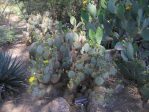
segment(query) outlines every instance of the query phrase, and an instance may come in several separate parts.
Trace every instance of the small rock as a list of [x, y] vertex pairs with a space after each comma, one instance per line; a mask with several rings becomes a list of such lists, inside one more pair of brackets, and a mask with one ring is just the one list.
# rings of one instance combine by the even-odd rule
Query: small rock
[[118, 84], [115, 89], [115, 93], [118, 94], [122, 93], [124, 90], [124, 85], [120, 84]]
[[0, 112], [31, 112], [32, 107], [28, 105], [22, 104], [15, 106], [17, 105], [13, 105], [15, 104], [11, 101], [9, 102], [7, 102], [3, 104], [0, 110]]
[[41, 112], [70, 112], [70, 106], [66, 100], [64, 98], [60, 97], [58, 98], [57, 98], [51, 102], [47, 104], [47, 105], [42, 108]]
[[37, 100], [35, 103], [35, 105], [40, 106], [44, 104], [45, 104], [46, 100]]

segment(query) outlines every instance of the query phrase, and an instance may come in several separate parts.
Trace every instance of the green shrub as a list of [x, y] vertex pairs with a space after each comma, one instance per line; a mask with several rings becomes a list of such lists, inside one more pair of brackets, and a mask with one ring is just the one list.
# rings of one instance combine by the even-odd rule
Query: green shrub
[[14, 32], [8, 28], [1, 26], [0, 27], [0, 44], [10, 43], [14, 41], [16, 38], [14, 35]]
[[[129, 1], [131, 0], [116, 1], [118, 2], [111, 0], [107, 0], [107, 9], [106, 9], [101, 17], [103, 17], [102, 20], [102, 21], [104, 25], [104, 29], [105, 33], [104, 38], [105, 41], [103, 42], [107, 48], [114, 48], [114, 46], [118, 43], [116, 42], [121, 42], [126, 41], [124, 42], [132, 43], [132, 45], [135, 50], [136, 51], [140, 50], [138, 45], [138, 40], [142, 45], [149, 42], [149, 38], [148, 37], [149, 31], [148, 27], [149, 23], [148, 16], [149, 16], [148, 1], [133, 0]], [[110, 40], [111, 44], [110, 46], [107, 45]], [[149, 55], [147, 52], [145, 56], [148, 57]], [[141, 58], [143, 54], [144, 56], [144, 53], [142, 53]], [[137, 55], [135, 55], [136, 58]], [[138, 53], [134, 53], [136, 54]], [[143, 41], [140, 41], [141, 40]]]
[[147, 103], [148, 98], [149, 100], [149, 95], [147, 94], [149, 90], [149, 86], [148, 88], [149, 82], [149, 74], [148, 69], [147, 69], [145, 64], [142, 60], [134, 59], [135, 60], [127, 61], [117, 61], [117, 64], [119, 68], [121, 73], [123, 74], [125, 78], [130, 80], [136, 83], [142, 96], [143, 101], [146, 101], [143, 103]]

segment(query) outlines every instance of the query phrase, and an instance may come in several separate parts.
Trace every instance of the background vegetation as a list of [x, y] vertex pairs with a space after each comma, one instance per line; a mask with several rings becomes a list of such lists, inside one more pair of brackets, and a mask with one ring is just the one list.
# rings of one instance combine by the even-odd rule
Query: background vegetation
[[[53, 95], [53, 88], [60, 91], [64, 94], [70, 95], [71, 94], [78, 96], [82, 95], [88, 97], [87, 91], [97, 86], [103, 86], [106, 82], [108, 78], [117, 76], [120, 71], [120, 76], [122, 76], [128, 80], [133, 81], [137, 86], [145, 102], [149, 99], [149, 95], [147, 94], [149, 91], [149, 24], [149, 6], [148, 8], [149, 1], [135, 0], [65, 0], [14, 0], [10, 4], [17, 5], [18, 9], [13, 9], [21, 15], [21, 17], [25, 19], [27, 23], [27, 31], [28, 37], [26, 42], [30, 47], [30, 61], [31, 65], [28, 70], [31, 72], [29, 80], [30, 85], [28, 90], [33, 96], [38, 98]], [[3, 38], [1, 42], [7, 41], [7, 38], [13, 38], [13, 33], [7, 29], [0, 29], [0, 37]]]

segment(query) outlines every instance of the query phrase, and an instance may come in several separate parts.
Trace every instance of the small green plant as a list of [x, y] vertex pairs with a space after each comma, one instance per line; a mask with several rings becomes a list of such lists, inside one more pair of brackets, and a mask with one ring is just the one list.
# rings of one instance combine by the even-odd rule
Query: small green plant
[[115, 44], [115, 49], [119, 51], [120, 51], [122, 59], [124, 60], [122, 61], [132, 61], [135, 57], [135, 50], [131, 41], [129, 40], [125, 41], [124, 39], [122, 42], [117, 42], [116, 46]]
[[17, 97], [15, 96], [20, 95], [21, 91], [26, 89], [27, 86], [25, 73], [25, 69], [22, 62], [16, 58], [13, 59], [11, 55], [7, 53], [3, 52], [0, 52], [0, 63], [1, 61], [0, 66], [0, 100], [4, 100], [8, 99], [12, 97]]
[[0, 26], [0, 44], [11, 43], [17, 38], [14, 36], [14, 32], [8, 28], [7, 28]]
[[102, 14], [106, 7], [105, 8], [106, 1], [100, 1], [101, 7], [97, 7], [98, 4], [96, 4], [92, 1], [94, 0], [90, 0], [89, 2], [88, 0], [86, 7], [82, 9], [81, 16], [83, 23], [84, 21], [84, 26], [87, 31], [86, 34], [88, 38], [88, 40], [91, 46], [100, 45], [104, 35], [104, 31], [103, 28], [104, 30], [103, 24], [101, 20], [101, 18]]

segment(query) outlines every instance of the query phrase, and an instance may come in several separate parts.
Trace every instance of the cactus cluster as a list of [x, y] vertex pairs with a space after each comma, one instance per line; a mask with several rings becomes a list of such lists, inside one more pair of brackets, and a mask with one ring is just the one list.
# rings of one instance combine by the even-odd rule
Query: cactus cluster
[[[89, 23], [88, 24], [84, 23], [84, 18], [81, 22], [77, 22], [77, 21], [74, 16], [70, 16], [70, 22], [72, 26], [72, 29], [62, 30], [62, 26], [60, 29], [56, 28], [56, 32], [51, 34], [48, 38], [44, 38], [44, 40], [42, 40], [35, 42], [31, 45], [30, 54], [32, 58], [31, 61], [32, 65], [31, 70], [33, 75], [35, 75], [42, 84], [51, 85], [55, 85], [59, 83], [63, 83], [70, 91], [75, 91], [80, 87], [84, 88], [88, 88], [89, 83], [94, 86], [96, 85], [98, 86], [103, 85], [106, 79], [111, 75], [115, 75], [117, 71], [116, 67], [114, 62], [107, 59], [105, 55], [106, 51], [104, 47], [100, 45], [102, 40], [103, 34], [103, 27], [98, 24], [99, 25], [90, 24], [90, 25], [95, 27], [95, 29], [90, 28], [86, 28], [91, 21], [85, 21]], [[91, 17], [92, 17], [92, 21], [96, 18], [97, 14], [96, 13], [96, 6], [92, 3], [88, 5], [88, 12]], [[81, 29], [85, 29], [85, 31], [83, 30]], [[43, 35], [44, 37], [47, 35]]]
[[53, 34], [57, 32], [58, 31], [59, 23], [60, 22], [56, 21], [54, 22], [52, 18], [51, 19], [50, 14], [49, 12], [45, 12], [43, 15], [39, 14], [31, 14], [28, 19], [27, 22], [28, 22], [27, 27], [28, 37], [27, 41], [28, 39], [27, 43], [31, 43], [39, 40], [44, 40], [46, 37], [46, 39], [49, 38], [50, 34]]
[[[68, 81], [64, 82], [71, 91], [76, 89], [80, 84], [81, 86], [83, 81], [88, 81], [87, 78], [89, 78], [93, 81], [92, 85], [97, 85], [99, 86], [103, 84], [107, 78], [111, 75], [115, 75], [117, 71], [114, 63], [106, 59], [105, 56], [106, 51], [104, 47], [100, 45], [98, 47], [97, 45], [94, 47], [89, 45], [88, 41], [87, 41], [83, 38], [87, 38], [83, 35], [82, 31], [81, 33], [77, 33], [73, 31], [68, 31], [64, 36], [62, 35], [58, 35], [54, 37], [50, 38], [43, 42], [37, 42], [33, 43], [30, 50], [30, 54], [32, 58], [31, 62], [33, 66], [31, 70], [33, 75], [34, 73], [38, 79], [39, 80], [44, 84], [56, 84], [63, 80], [67, 80]], [[82, 85], [85, 86], [87, 85]]]
[[105, 51], [104, 47], [100, 46], [96, 47], [97, 48], [89, 47], [91, 46], [87, 43], [85, 43], [80, 50], [80, 55], [77, 56], [75, 62], [73, 62], [74, 64], [72, 69], [71, 67], [71, 71], [68, 72], [68, 75], [70, 79], [69, 82], [69, 88], [73, 88], [72, 89], [81, 84], [82, 81], [86, 80], [87, 77], [89, 77], [93, 79], [94, 84], [99, 86], [103, 84], [107, 78], [109, 78], [110, 75], [114, 75], [116, 72], [116, 70], [113, 63], [110, 62], [105, 59]]

